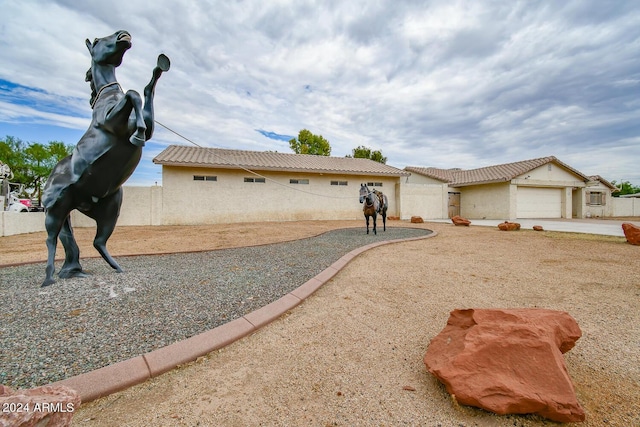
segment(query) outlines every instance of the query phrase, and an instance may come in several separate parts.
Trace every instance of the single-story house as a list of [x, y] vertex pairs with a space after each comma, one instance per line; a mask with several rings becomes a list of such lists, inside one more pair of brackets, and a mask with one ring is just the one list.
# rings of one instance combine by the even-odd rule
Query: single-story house
[[[426, 218], [434, 218], [439, 214], [444, 218], [459, 215], [467, 218], [490, 219], [599, 217], [610, 216], [608, 207], [610, 203], [612, 190], [616, 189], [612, 184], [599, 176], [587, 176], [552, 156], [540, 158], [467, 170], [414, 167], [410, 166], [403, 169], [412, 174], [405, 182], [408, 191], [402, 191], [407, 196], [403, 201], [403, 207], [413, 210], [413, 215], [422, 215]], [[432, 195], [428, 204], [416, 198], [414, 194], [420, 194], [420, 187], [424, 193], [429, 191]], [[436, 204], [441, 212], [433, 212]]]
[[389, 201], [388, 215], [399, 215], [398, 186], [401, 177], [409, 177], [409, 172], [367, 159], [306, 155], [288, 153], [266, 152], [170, 145], [153, 159], [154, 163], [162, 165], [162, 223], [168, 225], [288, 220], [363, 219], [362, 206], [359, 202], [360, 183], [364, 183], [385, 193]]

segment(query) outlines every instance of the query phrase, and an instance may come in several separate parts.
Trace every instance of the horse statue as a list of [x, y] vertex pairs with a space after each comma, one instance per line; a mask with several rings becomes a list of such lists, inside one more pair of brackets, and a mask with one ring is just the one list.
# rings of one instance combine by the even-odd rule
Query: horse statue
[[74, 237], [70, 221], [70, 214], [75, 208], [96, 221], [97, 229], [93, 244], [104, 260], [119, 273], [123, 270], [107, 251], [106, 242], [114, 231], [122, 201], [122, 185], [134, 171], [140, 160], [144, 143], [152, 137], [154, 126], [154, 112], [153, 101], [156, 84], [162, 73], [170, 69], [170, 59], [160, 53], [150, 81], [144, 90], [144, 103], [139, 93], [133, 90], [123, 91], [115, 78], [115, 70], [122, 62], [125, 52], [132, 46], [130, 34], [126, 31], [118, 31], [110, 36], [95, 39], [92, 44], [87, 38], [86, 44], [92, 59], [91, 69], [86, 76], [92, 87], [91, 107], [93, 111], [91, 124], [70, 155], [60, 161], [53, 169], [44, 187], [43, 200], [45, 211], [46, 242], [48, 253], [45, 278], [42, 287], [53, 284], [54, 262], [58, 236], [65, 250], [65, 261], [58, 275], [62, 278], [87, 276], [79, 263], [79, 249]]
[[369, 218], [373, 217], [373, 233], [377, 235], [377, 216], [380, 212], [383, 218], [383, 228], [386, 232], [386, 214], [388, 206], [388, 202], [387, 198], [383, 193], [376, 190], [370, 191], [366, 184], [361, 184], [359, 195], [359, 200], [362, 205], [363, 202], [363, 212], [365, 217], [367, 234], [369, 234]]

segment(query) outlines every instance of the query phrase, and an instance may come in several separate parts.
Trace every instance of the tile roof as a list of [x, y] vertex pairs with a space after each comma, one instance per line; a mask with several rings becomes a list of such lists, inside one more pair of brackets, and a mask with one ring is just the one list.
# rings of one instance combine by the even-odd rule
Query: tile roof
[[153, 159], [153, 163], [170, 166], [200, 167], [211, 168], [240, 169], [301, 172], [329, 173], [359, 175], [390, 176], [409, 176], [408, 172], [394, 167], [367, 159], [294, 154], [290, 153], [264, 152], [240, 150], [196, 147], [177, 145], [170, 145]]
[[554, 155], [547, 157], [539, 158], [468, 170], [458, 169], [444, 169], [415, 167], [409, 166], [404, 168], [406, 171], [419, 174], [446, 182], [454, 186], [458, 186], [479, 184], [501, 182], [506, 182], [532, 170], [548, 163], [554, 163], [579, 176], [585, 182], [592, 180], [589, 177], [557, 159]]

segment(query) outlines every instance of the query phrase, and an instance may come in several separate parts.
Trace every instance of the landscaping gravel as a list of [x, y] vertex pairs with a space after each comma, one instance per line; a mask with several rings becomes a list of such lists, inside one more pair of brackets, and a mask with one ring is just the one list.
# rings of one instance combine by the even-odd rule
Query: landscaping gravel
[[431, 232], [425, 229], [395, 227], [374, 235], [366, 235], [361, 228], [335, 230], [315, 237], [277, 244], [194, 253], [150, 256], [117, 257], [125, 273], [117, 274], [101, 259], [83, 259], [83, 268], [92, 274], [87, 278], [60, 279], [51, 287], [39, 288], [44, 274], [44, 262], [1, 269], [0, 294], [2, 309], [0, 316], [0, 383], [15, 388], [29, 388], [60, 380], [137, 356], [198, 334], [240, 317], [282, 297], [322, 271], [349, 251], [373, 242], [422, 236]]

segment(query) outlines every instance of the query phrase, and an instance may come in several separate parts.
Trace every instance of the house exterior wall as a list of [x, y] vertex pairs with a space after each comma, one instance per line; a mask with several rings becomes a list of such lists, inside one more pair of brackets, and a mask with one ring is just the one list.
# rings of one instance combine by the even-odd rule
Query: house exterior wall
[[401, 219], [409, 219], [413, 216], [419, 216], [426, 220], [429, 219], [442, 219], [447, 218], [448, 186], [441, 183], [437, 184], [400, 183], [400, 205]]
[[404, 177], [402, 180], [403, 183], [413, 184], [434, 185], [444, 185], [443, 181], [432, 178], [416, 173], [411, 173], [411, 175], [405, 179]]
[[[598, 182], [597, 185], [590, 185], [581, 189], [583, 204], [582, 209], [583, 213], [582, 217], [592, 218], [613, 216], [613, 211], [611, 190], [601, 182]], [[592, 198], [590, 193], [600, 193], [600, 195], [597, 199], [601, 200], [601, 203], [591, 204], [590, 202]]]
[[[258, 178], [245, 170], [175, 167], [164, 165], [163, 170], [163, 189], [162, 224], [169, 225], [202, 224], [259, 221], [313, 220], [330, 219], [360, 219], [362, 215], [362, 206], [358, 200], [360, 184], [371, 182], [382, 183], [382, 187], [371, 187], [382, 191], [387, 196], [389, 203], [387, 215], [399, 216], [396, 195], [396, 185], [398, 177], [363, 176], [340, 174], [297, 173], [281, 172], [259, 172], [266, 178], [266, 182], [245, 182], [245, 178]], [[291, 184], [290, 179], [308, 180], [308, 184]], [[215, 181], [211, 180], [194, 180], [194, 176], [215, 177]], [[347, 185], [331, 185], [332, 181], [347, 182]]]
[[[512, 180], [512, 183], [524, 188], [557, 188], [561, 190], [559, 212], [559, 217], [563, 218], [582, 217], [585, 215], [584, 206], [584, 194], [581, 192], [585, 186], [584, 182], [572, 172], [558, 165], [552, 163], [548, 163], [519, 176]], [[540, 217], [546, 217], [545, 213], [541, 210]], [[517, 218], [516, 214], [513, 218]]]
[[515, 217], [515, 211], [513, 206], [511, 206], [512, 194], [511, 184], [507, 183], [500, 183], [459, 187], [453, 191], [460, 191], [460, 215], [465, 218], [486, 219], [509, 219]]

